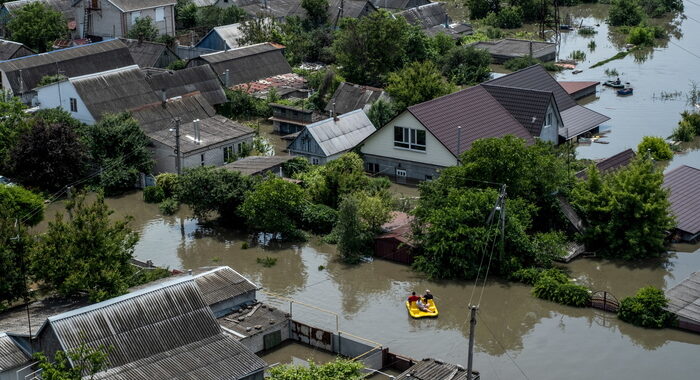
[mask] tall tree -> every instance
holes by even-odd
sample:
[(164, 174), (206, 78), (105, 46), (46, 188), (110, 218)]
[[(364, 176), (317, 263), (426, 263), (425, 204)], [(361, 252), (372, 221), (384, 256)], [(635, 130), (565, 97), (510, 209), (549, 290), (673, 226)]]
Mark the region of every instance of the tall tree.
[(36, 119), (28, 132), (24, 134), (11, 152), (10, 173), (23, 184), (29, 187), (55, 191), (66, 185), (73, 183), (85, 174), (88, 157), (85, 153), (86, 150), (73, 127), (64, 123), (48, 123), (41, 119)]
[(72, 296), (85, 292), (94, 303), (125, 293), (130, 284), (129, 280), (133, 272), (130, 262), (132, 255), (139, 236), (128, 227), (129, 218), (112, 221), (110, 216), (113, 212), (105, 203), (103, 194), (98, 194), (94, 202), (88, 205), (85, 194), (79, 194), (66, 206), (69, 216), (67, 221), (58, 213), (53, 222), (50, 222), (46, 233), (39, 236), (30, 258), (30, 271), (35, 281), (39, 282), (44, 289), (57, 292), (60, 296)]
[(136, 39), (140, 41), (153, 41), (157, 38), (159, 33), (157, 28), (154, 24), (152, 18), (147, 16), (148, 17), (141, 17), (137, 18), (136, 22), (132, 25), (127, 34), (127, 38)]
[(99, 184), (107, 193), (115, 193), (133, 188), (138, 179), (139, 173), (149, 173), (153, 166), (153, 160), (152, 155), (148, 148), (149, 141), (139, 126), (138, 122), (127, 113), (104, 115), (100, 121), (94, 125), (83, 127), (83, 136), (91, 156), (95, 169), (100, 171)]
[(213, 212), (217, 212), (223, 219), (230, 219), (234, 217), (238, 208), (244, 201), (246, 192), (253, 190), (258, 179), (250, 176), (245, 176), (240, 173), (221, 168), (207, 167), (198, 167), (196, 168), (186, 169), (178, 181), (176, 193), (176, 198), (181, 202), (190, 206), (195, 216), (200, 219), (205, 219)]
[(430, 61), (416, 62), (411, 63), (399, 71), (390, 74), (386, 89), (395, 103), (398, 110), (403, 110), (412, 105), (420, 103), (451, 93), (456, 89), (455, 86), (443, 78), (436, 65)]
[(441, 62), (442, 66), (442, 73), (454, 83), (461, 85), (469, 85), (478, 84), (490, 78), (490, 70), (489, 66), (491, 62), (490, 54), (485, 49), (477, 49), (471, 46), (459, 46), (450, 50)]
[(240, 209), (241, 214), (246, 218), (248, 226), (258, 231), (276, 234), (281, 234), (283, 239), (297, 238), (297, 225), (301, 218), (302, 213), (307, 201), (305, 191), (298, 185), (275, 177), (258, 184), (254, 190), (248, 194)]
[(0, 273), (3, 273), (0, 277), (0, 310), (13, 301), (21, 298), (27, 294), (26, 281), (25, 275), (26, 271), (25, 265), (27, 261), (27, 256), (31, 248), (32, 241), (25, 228), (22, 224), (16, 223), (16, 219), (11, 215), (7, 213), (5, 209), (0, 209)]
[(379, 99), (373, 103), (368, 113), (368, 117), (376, 128), (380, 128), (386, 124), (397, 115), (395, 105), (391, 101), (383, 99)]
[(4, 101), (0, 101), (0, 114), (4, 116), (0, 120), (0, 169), (5, 168), (9, 163), (8, 161), (10, 152), (18, 142), (20, 137), (30, 128), (26, 121), (27, 117), (24, 111), (26, 107), (17, 97)]
[(641, 23), (644, 18), (644, 14), (637, 0), (613, 0), (609, 9), (609, 13), (608, 20), (611, 26), (635, 26)]
[(302, 0), (301, 3), (302, 8), (306, 11), (306, 19), (311, 27), (317, 27), (327, 22), (328, 18), (328, 13), (329, 7), (328, 0)]
[(577, 184), (572, 193), (572, 198), (588, 226), (582, 237), (588, 249), (598, 252), (603, 256), (634, 260), (658, 256), (665, 252), (665, 240), (666, 232), (674, 227), (675, 222), (670, 211), (670, 203), (668, 199), (668, 192), (663, 186), (664, 177), (662, 172), (655, 168), (650, 158), (639, 157), (628, 167), (602, 177), (594, 165), (589, 168), (587, 180)]
[(37, 224), (43, 219), (44, 211), (43, 207), (44, 199), (40, 196), (20, 186), (14, 185), (12, 186), (0, 185), (0, 208), (3, 212), (5, 217), (14, 219), (18, 219), (21, 223), (29, 226), (33, 226)]
[(37, 1), (35, 2), (30, 2), (15, 11), (7, 26), (13, 40), (24, 44), (31, 48), (41, 52), (49, 50), (56, 39), (63, 38), (67, 35), (67, 23), (61, 13), (54, 10), (45, 3)]

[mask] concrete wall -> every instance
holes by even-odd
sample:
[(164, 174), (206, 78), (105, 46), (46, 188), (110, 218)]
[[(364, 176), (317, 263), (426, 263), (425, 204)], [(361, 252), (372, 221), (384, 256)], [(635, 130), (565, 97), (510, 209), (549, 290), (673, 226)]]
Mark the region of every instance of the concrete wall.
[(210, 308), (217, 319), (225, 315), (230, 313), (234, 309), (238, 309), (242, 306), (254, 303), (256, 294), (255, 290), (252, 290), (234, 297), (212, 305), (210, 305)]
[[(42, 109), (49, 109), (59, 107), (71, 114), (75, 118), (84, 123), (92, 126), (96, 121), (90, 113), (87, 107), (70, 81), (66, 80), (61, 82), (46, 86), (37, 89), (37, 105)], [(70, 98), (76, 99), (77, 105), (77, 112), (72, 112), (70, 106)]]
[(281, 335), (281, 342), (283, 342), (290, 339), (290, 333), (291, 321), (288, 319), (281, 321), (272, 326), (266, 326), (264, 331), (260, 331), (240, 340), (241, 343), (252, 352), (257, 353), (264, 350), (264, 337), (275, 332), (279, 331)]
[[(104, 37), (125, 37), (133, 24), (135, 17), (150, 17), (158, 30), (159, 35), (167, 34), (170, 35), (175, 35), (174, 16), (174, 6), (168, 6), (162, 7), (164, 19), (160, 20), (156, 20), (156, 8), (145, 9), (133, 12), (123, 12), (107, 0), (99, 0), (101, 11), (92, 11), (90, 24), (92, 29), (87, 34)], [(78, 31), (81, 36), (83, 33), (84, 13), (85, 6), (91, 0), (83, 0), (79, 5), (75, 7), (75, 17), (78, 22)]]
[[(141, 18), (150, 17), (154, 25), (158, 30), (159, 35), (175, 35), (174, 16), (174, 6), (166, 6), (164, 7), (159, 7), (130, 12), (125, 13), (126, 25), (126, 30), (125, 35), (132, 27), (136, 19)], [(157, 8), (162, 8), (164, 18), (160, 20), (156, 20)]]

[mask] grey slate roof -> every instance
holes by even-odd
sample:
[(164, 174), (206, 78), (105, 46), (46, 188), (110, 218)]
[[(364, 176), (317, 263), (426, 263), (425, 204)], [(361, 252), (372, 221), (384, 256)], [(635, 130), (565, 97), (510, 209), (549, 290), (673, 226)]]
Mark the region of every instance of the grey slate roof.
[(15, 94), (32, 90), (44, 76), (56, 74), (58, 69), (68, 77), (73, 77), (110, 70), (135, 64), (125, 44), (118, 39), (114, 39), (35, 55), (28, 56), (0, 62), (0, 70), (6, 74), (12, 90)]
[[(497, 137), (512, 135), (522, 138), (528, 143), (532, 143), (533, 139), (529, 132), (493, 97), (481, 86), (475, 86), (435, 99), (409, 107), (408, 111), (417, 119), (449, 150), (456, 156), (469, 149), (474, 141), (482, 138)], [(461, 135), (460, 152), (457, 152), (457, 126), (461, 126)]]
[[(631, 149), (627, 149), (610, 157), (600, 161), (596, 163), (597, 169), (602, 173), (613, 171), (617, 169), (628, 165), (636, 156), (635, 152)], [(587, 177), (587, 169), (585, 169), (576, 173), (576, 177), (584, 179), (588, 178)]]
[(29, 356), (15, 344), (14, 340), (5, 333), (0, 332), (0, 372), (13, 368), (27, 364), (30, 362)]
[[(254, 130), (244, 125), (240, 124), (220, 115), (214, 115), (214, 116), (200, 120), (199, 124), (201, 140), (199, 144), (194, 142), (195, 130), (194, 125), (192, 121), (181, 124), (180, 131), (181, 136), (180, 143), (180, 149), (185, 154), (248, 135), (253, 136)], [(147, 132), (147, 136), (167, 146), (175, 147), (174, 133), (167, 127), (158, 130)]]
[(145, 76), (137, 65), (130, 66), (106, 72), (86, 75), (69, 79), (88, 109), (91, 115), (98, 121), (104, 113), (113, 113), (122, 112), (146, 104), (158, 102), (159, 98), (145, 80)]
[(8, 40), (0, 39), (0, 60), (6, 60), (34, 54), (29, 48), (20, 43)]
[(665, 173), (664, 187), (670, 190), (669, 200), (671, 204), (671, 209), (676, 218), (678, 229), (689, 233), (693, 235), (700, 233), (700, 169), (684, 165)]
[(324, 111), (329, 112), (335, 109), (335, 113), (340, 114), (346, 113), (358, 109), (362, 109), (368, 111), (372, 104), (379, 99), (388, 97), (382, 89), (373, 87), (354, 84), (346, 82), (342, 82), (336, 90), (327, 105)]
[(700, 272), (694, 272), (687, 279), (665, 292), (665, 296), (670, 300), (666, 309), (682, 318), (686, 318), (700, 324)]
[(439, 25), (451, 22), (447, 12), (442, 3), (436, 2), (424, 5), (407, 9), (396, 14), (403, 16), (410, 24), (418, 26), (424, 29), (427, 29)]
[[(191, 277), (187, 276), (146, 288), (60, 315), (50, 317), (42, 328), (42, 334), (55, 334), (63, 351), (73, 349), (82, 343), (94, 348), (104, 345), (113, 347), (107, 357), (107, 370), (100, 373), (96, 378), (115, 379), (194, 379), (208, 378), (229, 379), (240, 378), (263, 369), (265, 363), (235, 340), (223, 334), (209, 307), (205, 303), (201, 293)], [(52, 329), (45, 329), (48, 324)]]
[(121, 41), (126, 44), (136, 64), (143, 68), (150, 67), (156, 67), (160, 58), (164, 53), (165, 51), (170, 50), (171, 54), (176, 56), (178, 55), (164, 44), (150, 41), (139, 41), (134, 39), (120, 38)]
[(537, 90), (545, 91), (549, 91), (553, 93), (560, 111), (562, 112), (578, 104), (573, 99), (555, 79), (552, 75), (547, 72), (541, 65), (534, 65), (529, 67), (498, 78), (485, 82), (487, 84)]
[[(433, 359), (424, 359), (417, 363), (406, 371), (396, 377), (395, 380), (467, 380), (467, 371), (463, 367)], [(478, 372), (473, 371), (473, 379), (478, 380), (479, 376)]]
[(229, 49), (239, 47), (238, 39), (243, 38), (244, 34), (241, 28), (242, 23), (235, 23), (233, 24), (218, 26), (209, 31), (202, 39), (203, 40), (207, 38), (211, 34), (216, 34), (225, 42)]
[(228, 299), (257, 289), (258, 287), (253, 283), (228, 266), (223, 266), (198, 274), (194, 275), (195, 281), (197, 285), (202, 293), (205, 303), (210, 306)]
[(482, 85), (486, 90), (505, 108), (535, 137), (539, 137), (544, 123), (548, 107), (554, 100), (552, 92), (491, 85)]
[(330, 118), (308, 125), (305, 127), (327, 157), (353, 149), (361, 142), (375, 131), (376, 129), (363, 110), (359, 109), (342, 115), (336, 118)]
[(159, 102), (149, 104), (136, 108), (130, 110), (133, 116), (140, 124), (141, 128), (146, 134), (157, 131), (170, 128), (174, 126), (173, 122), (176, 117), (180, 118), (182, 124), (188, 123), (196, 119), (204, 120), (217, 114), (210, 104), (198, 93), (195, 93), (176, 98), (168, 99), (165, 107)]
[(239, 84), (251, 82), (259, 79), (289, 73), (293, 70), (282, 54), (282, 48), (273, 45), (268, 43), (259, 44), (237, 48), (226, 51), (202, 55), (192, 61), (202, 61), (210, 65), (215, 72), (220, 75), (229, 69), (229, 85), (232, 86)]
[(560, 112), (565, 130), (560, 130), (560, 135), (567, 140), (576, 137), (597, 127), (611, 118), (579, 105), (577, 105)]
[(176, 4), (176, 0), (106, 0), (113, 4), (118, 8), (124, 12), (128, 12), (138, 10), (154, 8), (159, 7)]
[(287, 155), (285, 156), (249, 156), (224, 165), (223, 168), (233, 171), (237, 171), (246, 175), (253, 175), (262, 173), (294, 158), (295, 156)]
[(496, 58), (498, 61), (502, 61), (513, 58), (529, 55), (530, 51), (530, 44), (532, 44), (532, 54), (534, 58), (540, 59), (545, 61), (554, 59), (556, 52), (556, 44), (551, 42), (533, 41), (511, 38), (507, 38), (496, 41), (483, 41), (470, 44), (474, 47), (487, 50), (491, 54), (492, 58)]
[(72, 5), (72, 0), (17, 0), (15, 1), (5, 2), (3, 5), (8, 11), (11, 14), (18, 9), (30, 3), (37, 2), (41, 2), (45, 4), (51, 8), (59, 12), (67, 19), (73, 19), (74, 15)]
[(372, 0), (373, 5), (378, 9), (402, 10), (411, 8), (431, 3), (427, 0)]
[(165, 90), (168, 98), (180, 96), (197, 91), (212, 105), (222, 104), (228, 101), (220, 80), (208, 65), (204, 65), (173, 71), (170, 70), (147, 75), (146, 79), (154, 91)]

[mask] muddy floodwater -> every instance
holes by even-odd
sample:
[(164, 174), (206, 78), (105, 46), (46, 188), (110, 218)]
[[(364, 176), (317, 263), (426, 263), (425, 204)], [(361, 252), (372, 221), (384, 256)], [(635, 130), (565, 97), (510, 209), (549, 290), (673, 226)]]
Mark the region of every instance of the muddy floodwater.
[[(247, 236), (225, 229), (198, 225), (185, 208), (173, 217), (161, 216), (156, 205), (143, 204), (141, 192), (121, 197), (108, 199), (108, 204), (116, 211), (115, 216), (132, 215), (132, 227), (142, 235), (134, 253), (141, 260), (153, 260), (156, 265), (182, 269), (211, 265), (229, 265), (270, 292), (323, 308), (339, 315), (341, 330), (379, 342), (397, 353), (420, 359), (429, 356), (466, 365), (468, 326), (466, 306), (472, 289), (472, 283), (427, 280), (406, 266), (381, 260), (349, 267), (338, 262), (335, 247), (321, 242), (315, 237), (305, 244), (240, 249)], [(646, 330), (619, 322), (613, 315), (594, 310), (566, 307), (532, 297), (528, 286), (492, 280), (484, 289), (476, 337), (476, 366), (487, 379), (513, 379), (524, 378), (518, 367), (531, 379), (587, 379), (592, 376), (608, 379), (697, 379), (700, 372), (700, 335), (670, 329)], [(596, 290), (607, 290), (619, 298), (633, 294), (640, 286), (651, 285), (666, 288), (675, 284), (700, 267), (700, 246), (685, 245), (663, 259), (632, 266), (605, 260), (582, 259), (565, 266), (577, 280)], [(431, 320), (412, 320), (406, 313), (404, 299), (411, 290), (421, 292), (429, 288), (436, 296), (441, 317)], [(335, 316), (294, 305), (294, 318), (335, 330)], [(293, 357), (304, 359), (305, 350), (292, 346), (289, 354), (281, 353), (268, 359), (276, 362), (289, 361)], [(255, 259), (267, 256), (277, 258), (277, 265), (265, 269)], [(60, 202), (51, 205), (47, 213), (48, 218), (63, 206)], [(326, 359), (314, 354), (318, 362)]]

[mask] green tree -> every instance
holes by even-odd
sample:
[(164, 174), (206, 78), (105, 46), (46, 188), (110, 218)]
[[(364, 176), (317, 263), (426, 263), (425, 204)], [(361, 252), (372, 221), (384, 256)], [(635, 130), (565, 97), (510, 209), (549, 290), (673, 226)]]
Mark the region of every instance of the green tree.
[(665, 252), (665, 240), (666, 232), (674, 227), (675, 223), (670, 211), (668, 192), (663, 186), (664, 177), (662, 172), (654, 167), (653, 161), (639, 156), (632, 164), (625, 168), (602, 177), (594, 165), (589, 168), (587, 181), (579, 182), (572, 192), (572, 199), (588, 227), (582, 237), (587, 249), (598, 252), (602, 256), (634, 260), (658, 256)]
[(297, 222), (301, 220), (302, 213), (307, 201), (305, 191), (298, 185), (275, 177), (266, 180), (256, 186), (254, 190), (249, 193), (240, 207), (240, 212), (246, 219), (248, 226), (257, 231), (283, 235), (282, 239), (297, 238), (298, 234)]
[(110, 215), (114, 212), (105, 204), (103, 194), (98, 194), (95, 201), (90, 204), (86, 203), (86, 194), (78, 194), (74, 200), (69, 201), (66, 207), (69, 217), (67, 221), (58, 213), (53, 222), (50, 222), (46, 233), (39, 236), (30, 256), (30, 274), (45, 289), (66, 297), (87, 293), (91, 301), (98, 302), (125, 293), (130, 284), (129, 279), (133, 272), (130, 261), (133, 257), (134, 248), (139, 236), (128, 227), (129, 218), (112, 221)]
[(638, 326), (648, 328), (662, 328), (672, 325), (675, 319), (673, 315), (665, 310), (668, 304), (668, 302), (662, 290), (651, 286), (640, 288), (634, 297), (625, 297), (620, 303), (620, 307), (617, 313), (620, 319)]
[(18, 98), (14, 97), (6, 101), (0, 101), (0, 114), (4, 116), (0, 120), (0, 168), (4, 168), (8, 166), (8, 161), (10, 152), (18, 142), (21, 136), (29, 130), (29, 126), (26, 120), (26, 115), (24, 111), (26, 107)]
[(360, 19), (350, 18), (344, 18), (341, 22), (332, 46), (335, 57), (343, 75), (349, 82), (371, 85), (383, 85), (389, 73), (400, 68), (404, 63), (411, 27), (403, 17), (394, 17), (383, 9)]
[(378, 129), (385, 125), (390, 121), (397, 115), (396, 108), (393, 102), (389, 100), (383, 99), (379, 99), (373, 103), (368, 113), (368, 117), (375, 127)]
[(149, 140), (142, 131), (138, 123), (129, 113), (124, 112), (117, 114), (105, 114), (95, 125), (83, 127), (83, 135), (94, 164), (100, 172), (99, 181), (100, 186), (109, 194), (118, 193), (133, 188), (139, 177), (139, 173), (149, 173), (153, 167), (153, 160), (152, 155), (148, 148)]
[(191, 0), (177, 0), (175, 8), (175, 18), (177, 23), (178, 29), (183, 28), (185, 29), (193, 27), (196, 25), (196, 21), (197, 7)]
[(153, 41), (157, 38), (159, 33), (157, 28), (154, 24), (152, 18), (148, 17), (141, 17), (137, 18), (135, 23), (131, 27), (127, 34), (127, 38), (136, 39), (140, 41)]
[(338, 250), (343, 260), (347, 263), (358, 263), (362, 257), (371, 255), (371, 247), (370, 243), (372, 237), (364, 227), (360, 218), (360, 200), (355, 195), (347, 195), (340, 203), (338, 213), (338, 220), (335, 229), (335, 233), (338, 238)]
[(41, 196), (34, 193), (20, 186), (12, 186), (0, 185), (0, 210), (3, 210), (4, 216), (9, 218), (16, 219), (29, 226), (34, 226), (40, 222), (43, 218), (44, 212), (43, 204), (44, 200)]
[(389, 75), (388, 84), (386, 88), (387, 91), (395, 103), (398, 110), (403, 110), (412, 105), (424, 102), (450, 93), (455, 90), (455, 86), (443, 78), (436, 65), (430, 61), (424, 62), (414, 62), (408, 65), (399, 71)]
[(500, 10), (500, 0), (466, 0), (466, 5), (470, 12), (470, 19), (481, 19), (487, 16), (489, 12), (498, 13)]
[(32, 241), (23, 224), (16, 224), (16, 219), (3, 208), (0, 208), (0, 273), (3, 273), (0, 277), (0, 311), (8, 304), (27, 295), (27, 291), (25, 275), (25, 262), (32, 245)]
[(41, 370), (41, 378), (44, 380), (70, 380), (93, 379), (94, 375), (107, 368), (108, 353), (111, 349), (104, 346), (93, 348), (82, 342), (79, 346), (67, 353), (61, 350), (57, 351), (52, 360), (41, 352), (34, 355), (34, 359), (38, 361), (38, 366)]
[(86, 167), (89, 157), (85, 154), (86, 150), (73, 127), (64, 123), (48, 123), (41, 119), (36, 119), (29, 131), (23, 135), (10, 153), (11, 160), (9, 164), (10, 172), (23, 184), (31, 188), (38, 188), (53, 191), (60, 189), (65, 185), (72, 183), (81, 178), (86, 173)]
[(338, 358), (335, 361), (320, 365), (310, 362), (308, 367), (304, 366), (282, 365), (271, 368), (268, 379), (273, 380), (360, 380), (365, 377), (363, 372), (364, 366), (361, 361), (354, 361)]
[(328, 0), (302, 0), (301, 3), (302, 8), (306, 11), (306, 20), (310, 23), (312, 28), (325, 24), (328, 18), (328, 11), (329, 7)]
[(609, 10), (608, 20), (611, 26), (635, 26), (641, 23), (644, 18), (644, 14), (641, 8), (638, 4), (637, 0), (612, 0)]
[(245, 176), (240, 173), (221, 168), (207, 167), (187, 168), (178, 180), (176, 197), (181, 203), (188, 204), (196, 217), (200, 219), (205, 219), (213, 212), (218, 212), (219, 216), (225, 219), (232, 219), (235, 215), (237, 209), (244, 201), (246, 192), (252, 191), (257, 180), (255, 177)]
[(460, 46), (454, 48), (448, 52), (442, 62), (442, 73), (454, 83), (461, 85), (470, 85), (480, 83), (490, 78), (490, 70), (489, 66), (491, 62), (490, 54), (485, 49), (477, 49), (471, 46)]
[(673, 158), (673, 152), (670, 147), (668, 143), (661, 137), (651, 136), (645, 136), (640, 144), (638, 145), (637, 150), (641, 155), (650, 154), (653, 159), (658, 161), (669, 160)]
[(635, 26), (630, 29), (627, 41), (632, 44), (636, 45), (645, 46), (653, 46), (655, 37), (654, 29), (649, 27), (643, 26)]
[(323, 166), (316, 167), (315, 169), (296, 176), (303, 181), (312, 201), (315, 203), (325, 204), (336, 209), (341, 199), (345, 195), (366, 189), (373, 180), (366, 176), (364, 172), (362, 159), (356, 153), (352, 152), (344, 155), (337, 159), (330, 162)]
[(13, 16), (7, 24), (7, 28), (11, 35), (12, 40), (22, 43), (40, 52), (45, 52), (50, 49), (53, 43), (56, 39), (63, 38), (67, 35), (67, 23), (61, 13), (54, 10), (44, 2), (30, 2), (13, 12)]
[(245, 17), (245, 12), (240, 8), (233, 6), (223, 8), (215, 6), (205, 6), (197, 8), (196, 18), (196, 26), (208, 29), (223, 25), (227, 25), (239, 22)]
[(282, 168), (285, 175), (290, 178), (294, 176), (298, 173), (305, 173), (312, 169), (312, 165), (306, 157), (299, 156), (292, 159), (282, 164)]

